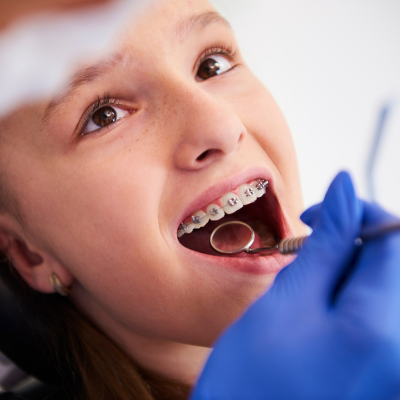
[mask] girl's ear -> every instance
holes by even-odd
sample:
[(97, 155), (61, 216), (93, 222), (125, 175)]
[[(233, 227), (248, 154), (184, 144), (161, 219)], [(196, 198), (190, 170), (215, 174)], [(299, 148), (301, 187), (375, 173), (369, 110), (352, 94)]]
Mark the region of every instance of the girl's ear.
[(4, 252), (18, 272), (31, 288), (42, 293), (53, 293), (55, 291), (50, 281), (50, 277), (55, 273), (64, 287), (70, 287), (74, 279), (71, 273), (48, 253), (36, 249), (28, 243), (22, 241), (11, 234), (0, 231), (0, 250)]

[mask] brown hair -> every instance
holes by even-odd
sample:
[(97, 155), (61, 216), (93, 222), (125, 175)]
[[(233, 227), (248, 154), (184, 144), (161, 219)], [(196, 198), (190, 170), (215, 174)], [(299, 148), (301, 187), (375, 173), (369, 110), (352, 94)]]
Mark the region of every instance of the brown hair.
[[(18, 300), (29, 306), (37, 318), (47, 326), (50, 339), (49, 348), (55, 369), (66, 376), (62, 377), (68, 398), (87, 400), (181, 400), (188, 398), (191, 389), (188, 385), (172, 381), (163, 377), (142, 369), (87, 317), (80, 311), (67, 299), (55, 294), (50, 295), (37, 292), (30, 288), (9, 262), (2, 262), (0, 269), (0, 278), (12, 291), (16, 296)], [(1, 252), (0, 259), (4, 259)]]

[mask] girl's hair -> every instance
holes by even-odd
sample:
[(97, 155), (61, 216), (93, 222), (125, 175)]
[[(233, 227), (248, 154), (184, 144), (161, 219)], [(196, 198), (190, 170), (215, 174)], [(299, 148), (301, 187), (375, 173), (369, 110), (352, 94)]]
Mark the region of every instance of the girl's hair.
[[(86, 316), (73, 305), (68, 299), (55, 294), (48, 295), (37, 292), (30, 288), (9, 262), (2, 262), (0, 269), (0, 278), (12, 291), (16, 296), (18, 300), (31, 308), (37, 318), (47, 327), (50, 339), (49, 348), (55, 369), (60, 372), (69, 399), (78, 400), (182, 400), (188, 398), (191, 389), (188, 385), (172, 381), (145, 370), (141, 368)], [(0, 259), (5, 259), (1, 252)]]

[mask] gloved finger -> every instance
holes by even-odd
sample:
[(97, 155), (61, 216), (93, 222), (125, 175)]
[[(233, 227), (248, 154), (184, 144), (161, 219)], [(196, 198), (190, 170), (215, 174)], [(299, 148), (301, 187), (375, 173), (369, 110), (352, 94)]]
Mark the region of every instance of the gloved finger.
[(363, 203), (356, 198), (350, 176), (342, 171), (334, 180), (330, 186), (324, 199), (319, 217), (313, 226), (314, 230), (296, 259), (276, 281), (271, 290), (284, 290), (289, 293), (292, 291), (294, 296), (303, 296), (303, 299), (324, 304), (331, 299), (332, 292), (343, 273), (348, 267), (357, 249), (354, 243), (361, 229)]
[[(373, 209), (378, 209), (383, 210), (375, 204), (370, 203), (366, 202), (368, 201), (358, 200), (363, 202), (364, 206), (369, 210), (364, 218), (364, 224), (368, 227), (375, 225), (393, 221), (393, 215), (386, 213), (386, 216), (382, 222), (382, 213), (377, 213)], [(301, 214), (300, 219), (307, 225), (312, 228), (316, 223), (321, 213), (323, 203), (319, 203), (310, 207)]]
[[(348, 280), (338, 298), (336, 308), (340, 312), (351, 312), (357, 318), (353, 320), (381, 329), (387, 329), (397, 326), (396, 334), (400, 335), (400, 232), (393, 232), (368, 241), (364, 243), (352, 275)], [(399, 220), (376, 205), (365, 204), (364, 228), (373, 225), (379, 225)]]
[(321, 203), (314, 205), (304, 211), (300, 217), (301, 221), (303, 222), (310, 227), (313, 228), (319, 217), (322, 210), (322, 203)]
[(387, 223), (399, 221), (399, 218), (389, 213), (376, 203), (372, 203), (364, 202), (364, 211), (363, 224), (363, 228), (377, 227)]

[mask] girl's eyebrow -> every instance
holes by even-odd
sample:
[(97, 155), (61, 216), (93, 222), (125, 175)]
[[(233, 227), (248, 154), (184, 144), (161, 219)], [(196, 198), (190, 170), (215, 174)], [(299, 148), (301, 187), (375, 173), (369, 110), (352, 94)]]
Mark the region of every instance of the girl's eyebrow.
[[(128, 57), (132, 57), (132, 54), (122, 53), (113, 53), (110, 57), (84, 69), (81, 70), (74, 74), (69, 84), (59, 93), (51, 99), (44, 112), (42, 120), (42, 125), (47, 122), (53, 113), (64, 104), (70, 101), (81, 87), (87, 84), (95, 81), (105, 75)], [(198, 14), (193, 14), (181, 18), (176, 25), (176, 34), (179, 40), (183, 41), (190, 35), (198, 32), (213, 24), (222, 24), (231, 29), (229, 22), (217, 12), (211, 11)]]
[(108, 73), (113, 68), (127, 57), (127, 52), (122, 53), (115, 53), (106, 59), (88, 67), (78, 71), (72, 77), (69, 83), (65, 87), (64, 89), (51, 99), (46, 108), (42, 120), (42, 126), (50, 117), (54, 113), (64, 104), (70, 101), (81, 87), (97, 80)]
[(229, 22), (217, 12), (212, 11), (210, 12), (206, 12), (199, 14), (192, 14), (188, 16), (182, 18), (178, 21), (177, 26), (176, 32), (178, 37), (183, 40), (189, 35), (202, 30), (209, 25), (216, 23), (221, 23), (231, 29)]

